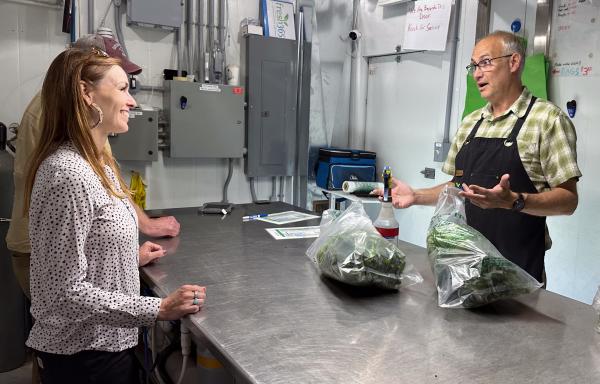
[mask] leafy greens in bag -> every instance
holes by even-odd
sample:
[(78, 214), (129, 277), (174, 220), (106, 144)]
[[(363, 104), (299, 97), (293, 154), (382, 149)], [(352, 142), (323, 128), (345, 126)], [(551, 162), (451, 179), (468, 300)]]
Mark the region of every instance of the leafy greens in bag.
[(375, 285), (383, 288), (394, 289), (400, 288), (401, 276), (405, 266), (405, 257), (402, 253), (379, 234), (360, 230), (355, 232), (342, 233), (329, 237), (317, 253), (316, 260), (321, 271), (329, 276), (352, 285)]
[(446, 187), (440, 195), (437, 206), (428, 231), (427, 248), (437, 286), (439, 306), (452, 308), (461, 307), (465, 308), (481, 306), (500, 299), (509, 298), (532, 292), (542, 285), (518, 266), (502, 256), (498, 250), (478, 231), (467, 225), (464, 208), (464, 199), (458, 195), (459, 189)]
[(356, 286), (375, 286), (388, 289), (398, 289), (401, 284), (409, 285), (422, 281), (421, 276), (410, 268), (406, 268), (405, 256), (396, 246), (385, 239), (376, 231), (360, 203), (356, 202), (339, 215), (339, 211), (327, 210), (322, 217), (320, 237), (307, 249), (307, 255), (315, 262), (322, 273), (337, 280)]

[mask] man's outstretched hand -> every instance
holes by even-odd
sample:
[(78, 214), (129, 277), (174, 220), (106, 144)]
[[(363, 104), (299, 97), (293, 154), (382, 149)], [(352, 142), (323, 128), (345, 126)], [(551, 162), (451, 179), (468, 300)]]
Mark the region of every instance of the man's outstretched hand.
[(517, 194), (511, 191), (510, 187), (509, 174), (504, 174), (497, 185), (490, 189), (487, 189), (473, 184), (469, 185), (463, 184), (463, 190), (459, 194), (468, 199), (475, 205), (484, 209), (498, 208), (511, 209), (514, 201), (517, 199)]
[[(391, 192), (392, 204), (395, 208), (399, 208), (403, 209), (412, 206), (415, 202), (415, 193), (413, 189), (407, 184), (397, 179), (392, 178), (392, 188)], [(372, 195), (378, 195), (382, 200), (383, 194), (383, 189), (376, 189), (371, 192)]]

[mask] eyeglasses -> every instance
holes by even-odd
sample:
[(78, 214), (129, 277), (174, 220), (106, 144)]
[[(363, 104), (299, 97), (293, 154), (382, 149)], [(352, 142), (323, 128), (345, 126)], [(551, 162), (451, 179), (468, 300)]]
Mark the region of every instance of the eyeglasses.
[(105, 57), (109, 57), (109, 56), (106, 52), (95, 47), (92, 47), (91, 50), (94, 53), (100, 56)]
[(478, 62), (473, 62), (467, 66), (466, 67), (467, 70), (469, 74), (474, 74), (476, 68), (480, 68), (482, 71), (486, 72), (491, 70), (493, 66), (492, 65), (492, 61), (498, 59), (502, 58), (511, 57), (512, 53), (507, 55), (491, 58), (485, 58)]

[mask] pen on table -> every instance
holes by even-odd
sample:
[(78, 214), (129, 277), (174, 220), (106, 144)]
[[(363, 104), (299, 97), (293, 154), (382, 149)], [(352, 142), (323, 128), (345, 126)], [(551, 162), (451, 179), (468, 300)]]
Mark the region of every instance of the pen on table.
[(243, 216), (242, 219), (243, 221), (247, 221), (254, 220), (259, 218), (266, 217), (269, 215), (267, 214), (253, 214), (255, 215)]

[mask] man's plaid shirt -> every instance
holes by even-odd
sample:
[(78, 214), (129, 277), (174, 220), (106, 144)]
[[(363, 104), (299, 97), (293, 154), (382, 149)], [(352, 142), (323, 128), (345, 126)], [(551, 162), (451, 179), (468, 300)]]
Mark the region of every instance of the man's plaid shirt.
[[(580, 177), (581, 173), (577, 165), (576, 136), (575, 128), (570, 120), (561, 109), (547, 100), (537, 99), (517, 137), (519, 155), (526, 171), (536, 188), (540, 192), (557, 186), (571, 179)], [(464, 142), (479, 119), (483, 117), (482, 123), (478, 130), (476, 137), (495, 138), (504, 138), (508, 137), (518, 118), (524, 116), (532, 96), (528, 89), (525, 88), (520, 96), (503, 115), (494, 118), (489, 103), (482, 108), (471, 113), (463, 119), (451, 146), (447, 159), (442, 169), (446, 173), (454, 176), (455, 170), (455, 158)]]

